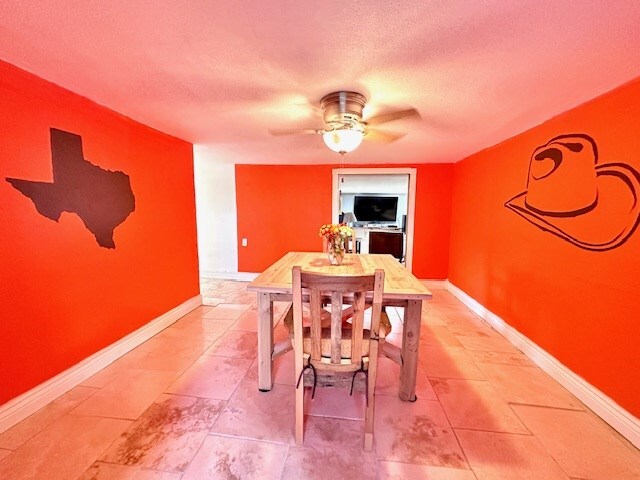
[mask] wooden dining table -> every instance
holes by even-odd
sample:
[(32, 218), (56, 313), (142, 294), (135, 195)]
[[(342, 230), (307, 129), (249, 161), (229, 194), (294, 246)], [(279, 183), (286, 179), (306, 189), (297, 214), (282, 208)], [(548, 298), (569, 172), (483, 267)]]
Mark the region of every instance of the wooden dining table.
[(421, 321), (422, 301), (432, 298), (432, 294), (417, 278), (392, 256), (387, 254), (346, 254), (342, 264), (338, 266), (330, 264), (326, 253), (314, 252), (289, 252), (260, 274), (247, 287), (247, 291), (257, 292), (258, 326), (258, 388), (262, 391), (270, 391), (273, 385), (273, 369), (274, 347), (273, 331), (274, 323), (273, 301), (292, 302), (292, 267), (301, 266), (301, 270), (336, 275), (362, 275), (373, 274), (376, 269), (383, 269), (385, 274), (383, 306), (403, 307), (404, 311), (402, 339), (402, 347), (398, 348), (386, 342), (383, 352), (400, 364), (399, 396), (402, 400), (415, 401), (415, 394)]

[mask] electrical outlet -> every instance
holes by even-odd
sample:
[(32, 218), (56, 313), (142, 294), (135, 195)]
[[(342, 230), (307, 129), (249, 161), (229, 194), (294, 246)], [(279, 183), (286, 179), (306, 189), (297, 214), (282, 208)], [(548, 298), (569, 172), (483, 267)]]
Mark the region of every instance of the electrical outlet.
[(247, 238), (242, 238), (242, 239), (241, 243), (242, 247), (247, 247), (248, 243), (248, 242)]

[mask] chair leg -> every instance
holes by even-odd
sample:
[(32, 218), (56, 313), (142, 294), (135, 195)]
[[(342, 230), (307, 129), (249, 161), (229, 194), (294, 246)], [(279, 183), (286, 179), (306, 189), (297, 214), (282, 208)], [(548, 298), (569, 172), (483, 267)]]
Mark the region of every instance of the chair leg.
[(295, 439), (297, 447), (303, 445), (304, 412), (304, 381), (302, 381), (296, 389), (295, 394)]
[[(302, 378), (295, 387), (295, 416), (294, 425), (296, 446), (302, 446), (303, 442), (304, 414), (304, 379)], [(294, 364), (296, 373), (300, 372), (302, 376), (304, 362), (302, 348), (302, 340), (299, 335), (298, 338), (294, 337)]]
[(377, 363), (378, 347), (377, 342), (371, 342), (368, 374), (367, 383), (367, 404), (365, 412), (365, 434), (364, 451), (371, 451), (373, 446), (374, 415), (375, 399), (375, 386), (377, 374)]
[(373, 433), (369, 433), (365, 432), (365, 438), (364, 451), (368, 452), (372, 451), (373, 445)]
[(373, 447), (373, 414), (375, 399), (374, 394), (375, 388), (375, 373), (372, 375), (370, 374), (374, 372), (369, 371), (369, 377), (367, 380), (368, 384), (367, 393), (367, 406), (364, 415), (364, 447), (365, 451), (370, 452)]
[[(364, 451), (371, 451), (373, 446), (374, 406), (374, 385), (369, 385), (368, 392), (367, 391), (368, 397), (367, 404), (365, 412), (365, 422), (364, 445)], [(371, 383), (371, 377), (367, 380)]]

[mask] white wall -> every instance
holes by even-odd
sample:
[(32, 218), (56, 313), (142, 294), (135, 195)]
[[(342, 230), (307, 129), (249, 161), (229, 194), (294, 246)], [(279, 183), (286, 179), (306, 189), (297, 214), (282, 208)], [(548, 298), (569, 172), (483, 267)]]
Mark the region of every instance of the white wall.
[(340, 188), (340, 192), (344, 193), (371, 194), (406, 194), (408, 191), (408, 184), (409, 176), (406, 174), (387, 174), (389, 175), (379, 174), (372, 175), (366, 174), (339, 175)]
[(194, 168), (198, 248), (200, 276), (204, 277), (213, 276), (220, 273), (237, 273), (238, 269), (237, 234), (237, 218), (235, 180), (235, 169), (233, 164), (220, 162), (212, 149), (194, 145)]
[(402, 226), (402, 217), (407, 214), (407, 202), (409, 177), (407, 174), (393, 175), (351, 175), (339, 175), (340, 203), (340, 210), (343, 212), (353, 212), (354, 196), (359, 195), (390, 196), (398, 196), (398, 206), (396, 220), (396, 225)]

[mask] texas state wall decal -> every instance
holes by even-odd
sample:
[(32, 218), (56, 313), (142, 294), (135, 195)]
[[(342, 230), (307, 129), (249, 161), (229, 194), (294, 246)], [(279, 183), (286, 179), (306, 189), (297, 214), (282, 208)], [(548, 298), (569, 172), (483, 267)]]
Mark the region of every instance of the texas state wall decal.
[(63, 212), (75, 213), (94, 236), (101, 247), (116, 248), (113, 237), (114, 229), (123, 222), (135, 209), (135, 199), (130, 183), (129, 176), (120, 171), (109, 171), (92, 164), (83, 157), (81, 136), (68, 132), (51, 128), (50, 132), (53, 175), (53, 183), (42, 182), (12, 178), (5, 178), (9, 183), (33, 202), (37, 211), (42, 215), (57, 222)]
[(640, 175), (636, 169), (624, 163), (599, 163), (597, 146), (593, 138), (584, 134), (568, 134), (555, 137), (544, 145), (535, 149), (530, 159), (526, 190), (506, 202), (505, 206), (521, 216), (535, 226), (556, 236), (580, 248), (595, 251), (611, 250), (625, 243), (637, 228), (640, 220)]

